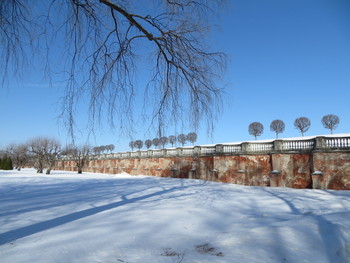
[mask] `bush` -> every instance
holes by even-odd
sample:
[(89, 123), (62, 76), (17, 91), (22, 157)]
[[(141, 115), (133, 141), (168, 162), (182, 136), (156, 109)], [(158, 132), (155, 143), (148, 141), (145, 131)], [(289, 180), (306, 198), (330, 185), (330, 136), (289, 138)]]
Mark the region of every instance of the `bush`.
[(13, 168), (12, 159), (9, 157), (5, 156), (1, 159), (0, 160), (0, 169), (5, 170), (13, 170)]

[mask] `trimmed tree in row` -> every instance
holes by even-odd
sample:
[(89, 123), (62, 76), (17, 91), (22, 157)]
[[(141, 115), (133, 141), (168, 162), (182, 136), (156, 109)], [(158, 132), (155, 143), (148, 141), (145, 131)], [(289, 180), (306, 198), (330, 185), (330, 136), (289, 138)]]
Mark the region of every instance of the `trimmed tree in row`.
[(276, 133), (276, 139), (278, 138), (278, 134), (281, 133), (283, 133), (285, 129), (285, 123), (281, 120), (277, 119), (277, 120), (272, 121), (270, 125), (270, 130)]
[(149, 149), (152, 145), (152, 140), (148, 139), (146, 140), (145, 140), (144, 144), (147, 149)]
[(168, 137), (169, 142), (172, 146), (173, 148), (177, 140), (177, 137), (173, 135), (172, 135)]
[(257, 140), (257, 137), (262, 135), (264, 128), (264, 126), (259, 122), (254, 122), (249, 125), (248, 130), (249, 134), (255, 137), (255, 140)]
[(323, 125), (325, 128), (330, 130), (331, 132), (331, 134), (333, 134), (333, 130), (337, 128), (340, 121), (339, 117), (333, 114), (329, 114), (324, 116), (321, 121)]
[(306, 117), (301, 117), (297, 118), (294, 122), (294, 125), (296, 129), (298, 129), (301, 133), (303, 137), (306, 131), (307, 132), (309, 129), (311, 125), (311, 121)]
[(107, 152), (111, 153), (115, 148), (116, 147), (112, 144), (108, 144), (110, 145), (97, 146), (92, 148), (92, 152), (96, 155), (103, 154), (101, 153)]
[[(324, 115), (321, 121), (324, 127), (325, 128), (330, 130), (331, 134), (333, 134), (333, 132), (338, 126), (340, 122), (340, 120), (338, 116), (333, 114)], [(306, 117), (300, 117), (294, 120), (294, 127), (301, 132), (302, 136), (308, 131), (311, 125), (311, 121)], [(259, 122), (254, 122), (249, 125), (248, 130), (249, 134), (254, 136), (256, 140), (263, 132), (263, 128), (264, 129), (263, 125)], [(284, 132), (285, 128), (285, 123), (281, 120), (276, 120), (272, 121), (270, 125), (270, 130), (276, 133), (276, 138), (278, 138), (278, 134)]]
[(143, 142), (142, 140), (138, 140), (129, 142), (129, 146), (133, 151), (135, 148), (139, 150), (144, 146), (148, 149), (151, 148), (152, 144), (156, 149), (159, 145), (165, 148), (165, 146), (170, 143), (173, 148), (176, 142), (177, 142), (183, 146), (185, 145), (187, 141), (191, 142), (193, 146), (197, 139), (197, 134), (194, 132), (190, 132), (189, 134), (185, 135), (186, 134), (181, 134), (177, 136), (172, 135), (168, 137), (164, 136), (159, 138), (155, 138), (152, 140), (148, 139)]

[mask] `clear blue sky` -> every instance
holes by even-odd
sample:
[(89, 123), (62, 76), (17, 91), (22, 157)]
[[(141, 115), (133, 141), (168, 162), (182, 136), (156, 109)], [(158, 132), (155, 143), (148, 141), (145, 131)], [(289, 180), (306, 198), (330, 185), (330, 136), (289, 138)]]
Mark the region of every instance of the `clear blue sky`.
[[(197, 144), (219, 143), (250, 140), (254, 139), (248, 133), (248, 125), (255, 121), (261, 122), (265, 128), (261, 139), (271, 139), (276, 135), (268, 129), (272, 120), (281, 118), (286, 124), (286, 131), (279, 137), (295, 137), (301, 134), (292, 126), (296, 117), (305, 116), (311, 120), (312, 125), (306, 135), (317, 135), (330, 133), (321, 125), (321, 117), (327, 114), (337, 114), (341, 121), (336, 133), (350, 133), (350, 109), (349, 105), (350, 85), (350, 0), (229, 0), (227, 7), (218, 13), (217, 25), (213, 31), (211, 40), (216, 49), (227, 53), (229, 57), (228, 69), (223, 78), (226, 92), (223, 112), (217, 123), (212, 139), (207, 137), (206, 130), (199, 130)], [(40, 67), (35, 65), (20, 78), (11, 80), (8, 86), (0, 88), (0, 110), (2, 117), (0, 132), (0, 149), (11, 143), (18, 143), (37, 136), (47, 136), (59, 138), (64, 144), (67, 140), (67, 133), (64, 126), (60, 125), (57, 117), (60, 113), (60, 103), (58, 99), (62, 94), (62, 87), (49, 88), (47, 81), (42, 79)], [(92, 145), (114, 144), (117, 151), (127, 151), (130, 138), (119, 138), (118, 134), (109, 131), (108, 126), (104, 126), (102, 130), (97, 129), (90, 141)], [(156, 136), (142, 134), (143, 127), (138, 127), (139, 131), (133, 139), (145, 139)], [(81, 142), (87, 139), (87, 135), (82, 131), (80, 135)]]

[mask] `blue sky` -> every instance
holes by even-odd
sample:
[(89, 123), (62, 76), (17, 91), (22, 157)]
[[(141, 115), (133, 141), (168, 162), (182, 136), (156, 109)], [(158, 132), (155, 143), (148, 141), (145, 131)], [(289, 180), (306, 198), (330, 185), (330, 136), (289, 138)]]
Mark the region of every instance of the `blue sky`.
[[(222, 83), (226, 89), (223, 111), (217, 122), (212, 138), (208, 137), (205, 129), (199, 129), (197, 144), (219, 143), (250, 140), (254, 138), (248, 134), (248, 126), (251, 122), (258, 121), (264, 125), (264, 132), (260, 139), (274, 139), (274, 133), (270, 131), (269, 126), (274, 119), (282, 119), (286, 124), (286, 131), (279, 137), (295, 137), (301, 134), (292, 126), (296, 117), (307, 116), (311, 121), (311, 128), (305, 135), (317, 135), (330, 133), (321, 125), (321, 117), (327, 114), (337, 114), (340, 118), (340, 124), (335, 133), (350, 133), (350, 111), (348, 102), (350, 93), (350, 1), (346, 0), (230, 0), (225, 8), (219, 11), (211, 38), (212, 44), (216, 50), (224, 51), (229, 57), (229, 64)], [(0, 148), (12, 143), (18, 143), (37, 136), (47, 136), (59, 138), (64, 143), (68, 140), (67, 132), (57, 117), (60, 113), (60, 103), (58, 99), (62, 94), (62, 86), (49, 87), (47, 80), (43, 79), (40, 65), (34, 65), (19, 78), (12, 78), (7, 86), (0, 88), (0, 110), (2, 117), (0, 133)], [(95, 131), (95, 136), (90, 137), (90, 144), (95, 145), (115, 144), (117, 151), (127, 151), (130, 138), (119, 137), (117, 132), (111, 132), (107, 125)], [(137, 127), (138, 131), (133, 139), (145, 139), (156, 137), (149, 134), (143, 134), (144, 127)], [(83, 143), (86, 139), (87, 135), (82, 129), (78, 136)], [(86, 117), (78, 115), (78, 119)]]

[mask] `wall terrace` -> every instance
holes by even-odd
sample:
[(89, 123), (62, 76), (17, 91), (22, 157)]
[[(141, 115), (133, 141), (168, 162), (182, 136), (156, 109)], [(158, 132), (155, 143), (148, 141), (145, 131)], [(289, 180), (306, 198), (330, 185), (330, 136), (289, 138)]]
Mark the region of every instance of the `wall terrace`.
[[(257, 186), (274, 186), (300, 188), (314, 188), (344, 190), (350, 190), (350, 133), (341, 135), (309, 137), (293, 139), (280, 139), (265, 141), (248, 142), (162, 149), (105, 154), (93, 156), (83, 171), (115, 174), (124, 172), (134, 175), (140, 174), (164, 177), (188, 178)], [(60, 160), (56, 165), (56, 169), (76, 171), (75, 164), (68, 158)]]

